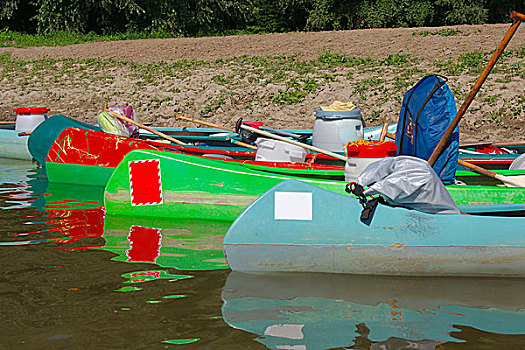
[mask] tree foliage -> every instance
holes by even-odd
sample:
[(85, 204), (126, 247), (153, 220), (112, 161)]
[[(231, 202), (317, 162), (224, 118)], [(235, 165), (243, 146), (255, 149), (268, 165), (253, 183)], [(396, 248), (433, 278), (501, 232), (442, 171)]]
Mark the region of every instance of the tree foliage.
[(106, 34), (129, 32), (163, 32), (172, 35), (192, 36), (222, 34), (234, 31), (262, 32), (313, 31), (389, 27), (408, 27), (508, 22), (511, 9), (523, 12), (524, 0), (356, 0), (352, 1), (336, 0), (131, 0), (0, 0), (0, 27), (22, 32), (43, 34), (59, 31)]

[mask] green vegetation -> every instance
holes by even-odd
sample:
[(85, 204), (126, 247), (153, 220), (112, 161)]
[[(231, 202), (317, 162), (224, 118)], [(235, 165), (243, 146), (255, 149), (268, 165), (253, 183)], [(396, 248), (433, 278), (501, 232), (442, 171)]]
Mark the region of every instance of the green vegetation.
[[(186, 1), (152, 0), (35, 0), (31, 1), (15, 0), (4, 0), (0, 12), (0, 30), (4, 29), (0, 42), (5, 46), (60, 45), (90, 41), (119, 40), (142, 38), (243, 34), (300, 31), (336, 30), (370, 28), (411, 27), (510, 22), (509, 14), (511, 10), (522, 8), (522, 0), (486, 0), (482, 1), (466, 0), (364, 0), (349, 1), (339, 0), (190, 0)], [(459, 35), (456, 30), (448, 29), (435, 32), (419, 33), (414, 35)], [(20, 33), (39, 35), (32, 38)]]
[[(229, 112), (235, 106), (249, 112), (300, 104), (317, 98), (323, 104), (323, 91), (345, 87), (345, 95), (337, 98), (355, 102), (361, 107), (368, 123), (382, 122), (386, 116), (392, 118), (392, 105), (399, 105), (404, 93), (426, 74), (438, 73), (449, 77), (449, 84), (459, 104), (464, 100), (470, 88), (490, 57), (491, 52), (474, 51), (449, 60), (436, 62), (433, 69), (409, 55), (392, 55), (382, 59), (375, 59), (371, 57), (355, 57), (336, 52), (329, 48), (318, 53), (317, 57), (311, 60), (301, 60), (298, 55), (266, 57), (258, 56), (242, 56), (211, 61), (185, 60), (169, 62), (141, 63), (111, 59), (41, 59), (33, 61), (14, 59), (10, 53), (0, 54), (0, 79), (5, 89), (16, 87), (23, 96), (35, 91), (45, 92), (51, 101), (60, 101), (68, 96), (64, 91), (81, 90), (86, 99), (102, 105), (109, 101), (116, 104), (131, 103), (139, 113), (185, 113), (205, 118)], [(497, 86), (500, 90), (515, 84), (518, 77), (525, 77), (525, 46), (506, 51), (504, 64), (498, 64), (470, 109), (484, 112), (486, 123), (500, 123), (505, 124), (523, 114), (524, 99), (514, 98), (502, 103), (506, 94), (491, 93), (492, 86)]]
[(279, 105), (292, 105), (297, 104), (303, 101), (306, 96), (310, 93), (315, 93), (321, 84), (317, 82), (314, 78), (307, 77), (302, 79), (293, 78), (286, 82), (286, 86), (285, 89), (279, 89), (277, 93), (272, 97), (272, 102)]
[(381, 61), (380, 60), (380, 64), (390, 66), (404, 66), (415, 61), (410, 55), (406, 55), (394, 54), (389, 56), (385, 59)]
[(210, 103), (205, 105), (205, 106), (200, 112), (201, 117), (207, 117), (211, 116), (211, 114), (220, 108), (225, 102), (225, 97), (223, 96), (219, 96), (218, 98)]
[(495, 102), (501, 98), (501, 94), (498, 94), (494, 95), (486, 96), (483, 100), (489, 104), (490, 105), (494, 104)]
[(62, 46), (90, 42), (98, 42), (124, 40), (131, 40), (151, 38), (163, 38), (174, 37), (170, 33), (157, 31), (148, 33), (133, 33), (129, 32), (120, 34), (106, 34), (99, 35), (92, 32), (86, 34), (82, 34), (75, 32), (57, 31), (43, 35), (31, 34), (27, 34), (11, 31), (5, 27), (0, 33), (0, 47), (20, 47), (43, 46)]
[(455, 36), (460, 35), (460, 31), (456, 29), (452, 29), (450, 28), (448, 29), (444, 29), (432, 31), (416, 31), (411, 34), (414, 36), (418, 35), (421, 36), (437, 35), (440, 36)]

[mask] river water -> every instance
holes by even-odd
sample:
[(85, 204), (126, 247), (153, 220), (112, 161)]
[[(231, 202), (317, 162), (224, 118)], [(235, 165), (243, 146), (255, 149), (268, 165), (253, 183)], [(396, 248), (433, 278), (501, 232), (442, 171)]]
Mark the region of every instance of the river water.
[(29, 162), (0, 160), (0, 349), (155, 349), (159, 348), (232, 349), (525, 349), (525, 281), (517, 279), (447, 278), (412, 278), (315, 274), (247, 274), (230, 272), (222, 252), (222, 240), (228, 228), (228, 223), (104, 217), (102, 190), (95, 188), (71, 188), (48, 185), (44, 170)]

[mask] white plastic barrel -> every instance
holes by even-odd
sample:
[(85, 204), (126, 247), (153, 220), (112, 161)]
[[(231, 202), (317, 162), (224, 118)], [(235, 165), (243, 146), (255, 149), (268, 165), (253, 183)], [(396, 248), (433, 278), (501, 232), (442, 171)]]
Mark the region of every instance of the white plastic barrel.
[(386, 157), (392, 157), (396, 155), (397, 147), (394, 142), (388, 141), (370, 141), (365, 144), (354, 143), (347, 146), (347, 152), (348, 157), (345, 166), (345, 181), (351, 182), (352, 181), (356, 181), (360, 174), (372, 163)]
[(522, 154), (512, 162), (509, 168), (509, 170), (525, 170), (525, 154)]
[(257, 149), (255, 160), (260, 161), (283, 162), (304, 162), (306, 157), (307, 152), (304, 148), (281, 141), (265, 138), (258, 138), (255, 142)]
[(17, 115), (16, 121), (15, 130), (20, 131), (32, 131), (42, 122), (47, 118), (47, 113), (49, 109), (45, 107), (24, 107), (12, 109)]
[(364, 123), (360, 109), (354, 108), (353, 110), (345, 111), (325, 111), (321, 109), (317, 109), (315, 116), (316, 118), (314, 123), (312, 141), (313, 146), (326, 150), (334, 152), (343, 152), (344, 144), (353, 141), (364, 138)]

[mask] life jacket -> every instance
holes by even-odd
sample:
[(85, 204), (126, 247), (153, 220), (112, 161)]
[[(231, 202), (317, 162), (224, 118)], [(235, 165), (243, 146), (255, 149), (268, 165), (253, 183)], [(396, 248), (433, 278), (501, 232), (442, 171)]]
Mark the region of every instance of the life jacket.
[[(408, 155), (428, 160), (455, 116), (457, 112), (454, 96), (446, 83), (447, 78), (436, 75), (428, 75), (423, 78), (405, 93), (396, 130), (396, 144), (398, 148), (397, 155)], [(454, 182), (459, 152), (459, 128), (456, 127), (441, 154), (436, 161), (433, 168), (443, 182), (447, 184)]]

